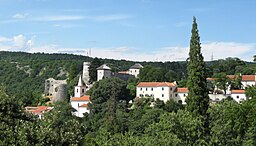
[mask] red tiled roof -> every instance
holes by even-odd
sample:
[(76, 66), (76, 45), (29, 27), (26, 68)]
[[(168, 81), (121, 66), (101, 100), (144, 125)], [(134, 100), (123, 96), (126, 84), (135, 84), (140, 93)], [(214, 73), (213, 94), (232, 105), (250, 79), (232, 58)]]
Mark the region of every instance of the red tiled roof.
[(231, 90), (231, 93), (234, 94), (244, 94), (245, 92), (245, 90)]
[[(242, 81), (256, 81), (255, 76), (256, 75), (242, 75)], [(236, 75), (227, 75), (227, 77), (231, 79), (234, 79), (238, 76)]]
[(71, 98), (71, 101), (90, 101), (90, 96), (89, 95), (85, 95), (81, 97), (75, 97)]
[(168, 86), (169, 87), (176, 86), (176, 84), (175, 83), (165, 82), (141, 82), (136, 86), (139, 87), (164, 87)]
[(242, 75), (242, 81), (255, 81), (255, 75)]
[(89, 105), (85, 104), (83, 104), (78, 107), (87, 107)]
[(120, 71), (117, 73), (122, 74), (129, 74), (128, 71)]
[(208, 81), (213, 81), (217, 79), (218, 78), (207, 78)]
[(25, 107), (26, 111), (26, 112), (30, 112), (34, 114), (42, 114), (42, 113), (50, 110), (53, 108), (46, 106), (39, 106), (37, 107)]
[(188, 88), (177, 88), (177, 92), (182, 93), (188, 93)]

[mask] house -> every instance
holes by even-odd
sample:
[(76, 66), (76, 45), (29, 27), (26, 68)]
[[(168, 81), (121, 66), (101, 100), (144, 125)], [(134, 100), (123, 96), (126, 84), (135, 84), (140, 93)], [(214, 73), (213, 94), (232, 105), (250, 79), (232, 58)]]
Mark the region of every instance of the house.
[(136, 90), (136, 96), (140, 98), (146, 97), (147, 98), (159, 99), (165, 102), (169, 100), (174, 97), (174, 94), (175, 90), (177, 87), (176, 83), (166, 82), (141, 82), (137, 85)]
[(244, 89), (246, 88), (244, 87), (256, 85), (256, 75), (242, 75), (242, 81), (241, 82), (243, 86), (243, 90)]
[(144, 67), (140, 64), (138, 63), (136, 63), (132, 66), (131, 66), (128, 72), (130, 75), (133, 75), (137, 78), (140, 72), (140, 69)]
[(90, 103), (90, 99), (89, 95), (84, 95), (81, 97), (75, 97), (71, 98), (70, 103), (71, 101), (71, 105), (75, 110), (76, 108), (76, 112), (74, 112), (74, 116), (75, 115), (78, 117), (83, 117), (84, 112), (85, 113), (89, 113), (90, 112), (88, 107), (88, 103)]
[(105, 64), (101, 65), (101, 66), (97, 68), (97, 81), (99, 81), (105, 78), (108, 78), (112, 76), (111, 68), (109, 67)]
[(34, 107), (28, 106), (26, 107), (25, 108), (25, 112), (31, 113), (32, 114), (38, 116), (39, 119), (42, 119), (43, 118), (43, 114), (48, 112), (52, 110), (54, 108), (52, 107), (44, 106), (40, 106)]
[(176, 88), (174, 99), (176, 101), (179, 103), (186, 104), (185, 100), (188, 95), (188, 88)]
[(245, 94), (245, 90), (231, 90), (231, 96), (233, 99), (234, 100), (239, 103), (242, 101), (246, 100), (247, 98)]
[(87, 87), (83, 82), (81, 75), (80, 74), (79, 80), (77, 86), (74, 87), (74, 98), (73, 96), (70, 100), (71, 104), (71, 106), (77, 111), (73, 113), (75, 115), (79, 117), (83, 117), (83, 114), (87, 112), (88, 113), (90, 112), (88, 107), (88, 103), (90, 103), (90, 99), (89, 95), (86, 95)]

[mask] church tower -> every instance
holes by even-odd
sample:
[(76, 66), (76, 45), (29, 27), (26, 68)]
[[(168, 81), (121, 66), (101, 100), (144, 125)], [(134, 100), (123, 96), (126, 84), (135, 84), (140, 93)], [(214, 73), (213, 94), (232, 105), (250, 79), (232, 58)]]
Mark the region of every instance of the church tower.
[(75, 86), (74, 91), (75, 89), (74, 93), (74, 97), (83, 97), (81, 96), (85, 95), (86, 91), (86, 84), (85, 86), (82, 80), (82, 76), (80, 74), (78, 84), (79, 85)]

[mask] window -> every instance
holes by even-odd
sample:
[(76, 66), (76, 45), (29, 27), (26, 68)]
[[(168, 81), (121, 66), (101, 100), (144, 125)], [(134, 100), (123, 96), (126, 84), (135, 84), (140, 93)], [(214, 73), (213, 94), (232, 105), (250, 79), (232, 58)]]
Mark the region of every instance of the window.
[(136, 73), (136, 70), (135, 71)]
[(164, 97), (164, 94), (162, 94), (162, 97)]
[(163, 90), (164, 90), (163, 86), (162, 89)]
[(78, 88), (76, 92), (78, 93), (79, 89), (78, 91)]
[(141, 97), (144, 97), (143, 94), (138, 95)]
[(154, 94), (149, 95), (152, 97), (154, 97)]
[(236, 97), (239, 98), (239, 96)]
[(84, 89), (82, 89), (82, 93), (84, 93)]
[(184, 97), (186, 97), (186, 94), (184, 94)]
[(175, 96), (176, 97), (179, 95), (176, 93)]
[(172, 91), (172, 88), (170, 88), (170, 91)]
[(140, 91), (142, 91), (142, 88), (140, 88)]
[(151, 88), (151, 91), (153, 91), (153, 88)]
[(147, 92), (147, 87), (146, 90)]

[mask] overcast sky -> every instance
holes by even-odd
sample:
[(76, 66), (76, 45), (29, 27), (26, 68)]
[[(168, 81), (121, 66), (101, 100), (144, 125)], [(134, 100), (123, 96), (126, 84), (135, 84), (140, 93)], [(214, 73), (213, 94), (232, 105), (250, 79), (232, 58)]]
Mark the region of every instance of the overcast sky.
[(95, 57), (147, 61), (184, 61), (188, 56), (189, 41), (191, 34), (191, 28), (193, 16), (196, 16), (202, 45), (202, 50), (205, 60), (211, 60), (211, 55), (215, 59), (223, 59), (229, 57), (238, 57), (244, 60), (252, 61), (252, 57), (256, 52), (256, 0), (154, 0), (0, 0), (1, 11), (0, 16), (0, 50), (15, 51), (58, 53), (69, 53), (85, 55), (89, 55)]

